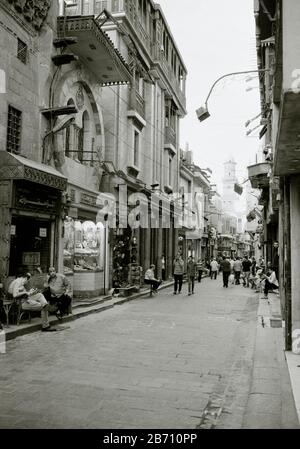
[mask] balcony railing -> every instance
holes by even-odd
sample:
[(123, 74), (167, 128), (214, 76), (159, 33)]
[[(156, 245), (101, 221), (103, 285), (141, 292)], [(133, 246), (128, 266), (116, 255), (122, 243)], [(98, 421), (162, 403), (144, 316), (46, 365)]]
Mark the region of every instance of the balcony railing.
[(130, 98), (130, 109), (134, 110), (143, 118), (145, 118), (145, 101), (141, 95), (136, 91), (132, 91)]
[(98, 15), (105, 9), (112, 13), (125, 13), (134, 30), (149, 53), (155, 63), (159, 64), (165, 74), (181, 104), (185, 109), (186, 105), (186, 100), (180, 80), (176, 77), (170, 64), (166, 59), (159, 43), (152, 44), (150, 34), (147, 26), (143, 19), (138, 12), (136, 6), (136, 2), (133, 0), (102, 0), (100, 1), (94, 0), (94, 2), (84, 3), (86, 2), (79, 2), (75, 5), (66, 9), (66, 15)]
[(105, 9), (108, 11), (113, 13), (124, 12), (124, 0), (103, 0), (99, 1), (95, 0), (88, 3), (82, 2), (77, 2), (74, 6), (70, 5), (66, 10), (67, 15), (97, 15), (101, 13)]
[(166, 59), (163, 52), (162, 52), (159, 44), (157, 43), (156, 43), (152, 45), (152, 52), (151, 50), (153, 60), (160, 65), (170, 83), (178, 97), (181, 103), (185, 108), (186, 105), (186, 101), (185, 94), (182, 89), (182, 88), (178, 79), (175, 75), (170, 65)]

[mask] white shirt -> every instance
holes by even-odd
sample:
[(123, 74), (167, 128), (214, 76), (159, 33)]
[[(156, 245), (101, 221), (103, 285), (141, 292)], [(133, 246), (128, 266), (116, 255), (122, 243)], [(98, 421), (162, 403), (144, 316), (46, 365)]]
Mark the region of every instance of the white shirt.
[(27, 281), (27, 278), (25, 277), (18, 277), (10, 283), (8, 290), (8, 293), (12, 294), (13, 297), (16, 298), (21, 296), (28, 292), (27, 291), (24, 285)]
[(145, 273), (144, 279), (149, 280), (154, 280), (155, 278), (153, 270), (149, 268)]
[(212, 270), (213, 271), (217, 271), (219, 266), (217, 261), (215, 261), (213, 260), (210, 265)]
[(273, 285), (279, 286), (278, 280), (277, 280), (275, 271), (272, 271), (271, 275), (268, 277), (267, 277), (270, 283), (275, 284)]

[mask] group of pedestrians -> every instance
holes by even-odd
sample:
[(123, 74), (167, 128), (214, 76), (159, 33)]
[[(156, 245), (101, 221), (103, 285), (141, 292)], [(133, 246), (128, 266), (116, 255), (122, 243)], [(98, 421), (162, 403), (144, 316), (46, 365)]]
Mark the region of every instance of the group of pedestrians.
[[(186, 265), (186, 272), (188, 284), (188, 295), (194, 294), (195, 282), (197, 281), (201, 283), (203, 274), (206, 270), (205, 265), (205, 261), (200, 259), (196, 262), (193, 256), (191, 254), (188, 258)], [(183, 277), (185, 272), (185, 263), (183, 259), (182, 255), (179, 251), (175, 257), (173, 263), (174, 293), (173, 291), (173, 295), (181, 294), (182, 290), (183, 281)], [(150, 285), (151, 285), (151, 289), (154, 294), (158, 294), (158, 288), (161, 284), (162, 280), (155, 277), (155, 265), (151, 264), (149, 268), (146, 271), (144, 277), (144, 283)]]
[(228, 288), (228, 284), (231, 280), (231, 284), (242, 285), (246, 288), (252, 288), (259, 292), (262, 288), (264, 292), (264, 298), (268, 299), (268, 292), (272, 290), (278, 290), (279, 284), (275, 268), (274, 268), (269, 261), (266, 267), (264, 261), (261, 257), (257, 263), (255, 257), (249, 258), (246, 254), (243, 259), (239, 257), (231, 258), (224, 256), (218, 261), (214, 257), (210, 263), (210, 279), (217, 279), (218, 272), (222, 272), (223, 278), (223, 287)]
[[(224, 256), (217, 261), (215, 257), (207, 265), (205, 261), (200, 259), (196, 262), (192, 254), (188, 258), (186, 266), (186, 272), (188, 284), (188, 295), (194, 294), (195, 285), (195, 281), (201, 282), (203, 273), (208, 270), (205, 265), (209, 267), (211, 280), (216, 280), (219, 272), (222, 272), (223, 282), (223, 287), (227, 289), (229, 283), (237, 285), (242, 285), (246, 288), (254, 288), (259, 292), (263, 285), (265, 298), (268, 298), (268, 291), (278, 289), (279, 285), (275, 271), (270, 264), (265, 268), (263, 259), (259, 259), (258, 264), (253, 256), (251, 260), (246, 254), (243, 259), (239, 257), (231, 258)], [(183, 282), (183, 278), (185, 269), (185, 264), (180, 252), (178, 252), (173, 262), (174, 295), (181, 294)], [(149, 269), (145, 272), (145, 284), (150, 284), (153, 292), (157, 295), (158, 288), (161, 284), (162, 280), (155, 277), (155, 265), (151, 265)]]

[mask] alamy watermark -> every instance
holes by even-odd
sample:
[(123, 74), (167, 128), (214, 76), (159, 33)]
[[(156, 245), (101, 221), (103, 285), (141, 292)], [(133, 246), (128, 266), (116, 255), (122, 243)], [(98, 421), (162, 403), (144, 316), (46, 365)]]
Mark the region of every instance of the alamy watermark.
[(4, 70), (0, 69), (0, 94), (5, 94), (6, 92), (6, 74)]
[(127, 187), (125, 184), (120, 184), (118, 190), (118, 197), (106, 192), (100, 192), (97, 198), (96, 205), (100, 206), (97, 216), (97, 222), (106, 222), (107, 227), (112, 228), (149, 228), (155, 229), (162, 228), (166, 229), (172, 227), (179, 229), (184, 227), (189, 228), (200, 228), (204, 227), (204, 197), (203, 193), (173, 193), (169, 198), (159, 192), (151, 194), (150, 196), (140, 192), (128, 194)]
[(0, 329), (0, 354), (5, 354), (6, 352), (6, 335), (4, 329)]

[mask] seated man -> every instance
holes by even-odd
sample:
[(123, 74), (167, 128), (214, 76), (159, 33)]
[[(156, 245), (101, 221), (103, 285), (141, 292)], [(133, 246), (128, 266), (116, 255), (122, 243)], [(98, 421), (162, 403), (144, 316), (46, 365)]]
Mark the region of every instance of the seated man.
[(151, 286), (151, 288), (154, 293), (158, 293), (157, 290), (162, 281), (155, 278), (154, 272), (155, 268), (155, 265), (151, 264), (149, 269), (145, 272), (144, 280), (145, 284), (150, 284)]
[(277, 290), (279, 289), (279, 285), (274, 268), (270, 266), (269, 267), (267, 271), (267, 272), (263, 277), (265, 280), (264, 295), (264, 299), (268, 299), (268, 294), (270, 290)]
[(31, 273), (25, 273), (18, 277), (9, 284), (8, 292), (12, 295), (14, 299), (18, 299), (22, 302), (21, 306), (22, 310), (35, 311), (41, 311), (42, 327), (42, 331), (56, 331), (56, 329), (51, 327), (49, 323), (48, 314), (48, 304), (43, 294), (34, 289), (27, 290), (25, 287), (31, 277)]
[(47, 285), (48, 289), (45, 292), (46, 299), (50, 302), (55, 302), (57, 305), (58, 311), (56, 315), (60, 320), (63, 315), (67, 314), (72, 300), (68, 294), (70, 290), (70, 284), (66, 276), (62, 274), (56, 272), (55, 267), (49, 267), (49, 273), (47, 281)]

